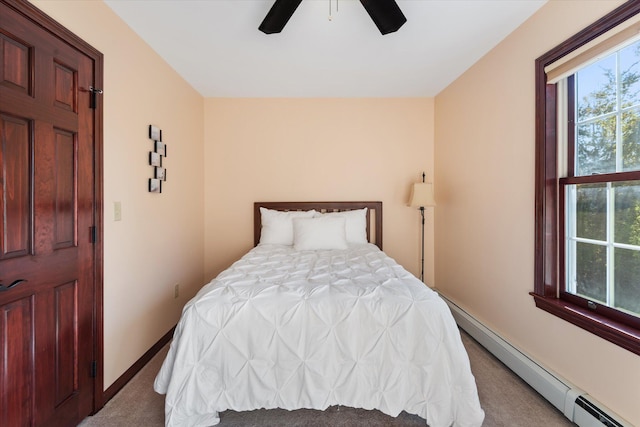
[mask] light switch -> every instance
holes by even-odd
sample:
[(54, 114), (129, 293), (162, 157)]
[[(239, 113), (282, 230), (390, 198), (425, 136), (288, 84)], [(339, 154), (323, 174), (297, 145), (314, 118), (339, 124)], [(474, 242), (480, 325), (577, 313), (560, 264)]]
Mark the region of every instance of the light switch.
[(114, 221), (121, 221), (122, 219), (122, 215), (121, 202), (117, 201), (118, 202), (114, 202)]

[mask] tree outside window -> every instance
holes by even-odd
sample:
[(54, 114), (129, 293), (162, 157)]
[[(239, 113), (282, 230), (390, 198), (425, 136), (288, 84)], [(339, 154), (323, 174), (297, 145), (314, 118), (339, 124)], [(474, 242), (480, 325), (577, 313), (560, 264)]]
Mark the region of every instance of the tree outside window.
[[(575, 162), (568, 175), (578, 178), (565, 188), (567, 213), (565, 254), (566, 258), (566, 292), (636, 315), (640, 315), (640, 181), (612, 181), (612, 176), (606, 175), (599, 179), (592, 177), (597, 175), (640, 170), (640, 42), (636, 42), (578, 71), (569, 81), (575, 88), (576, 100), (568, 105), (576, 108), (567, 116), (575, 116), (575, 144), (570, 143), (569, 150), (575, 151), (568, 156)], [(579, 177), (590, 177), (590, 183), (580, 184)]]

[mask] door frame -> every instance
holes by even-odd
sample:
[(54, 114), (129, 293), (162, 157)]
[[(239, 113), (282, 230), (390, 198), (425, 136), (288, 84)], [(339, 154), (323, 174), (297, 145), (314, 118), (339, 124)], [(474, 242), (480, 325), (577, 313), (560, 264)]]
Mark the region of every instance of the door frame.
[[(103, 153), (103, 103), (102, 96), (96, 96), (96, 100), (93, 119), (94, 123), (94, 212), (95, 241), (93, 247), (94, 273), (94, 295), (92, 317), (94, 342), (93, 347), (95, 366), (95, 375), (93, 387), (93, 406), (92, 413), (99, 411), (104, 405), (104, 365), (103, 360), (104, 350), (103, 269)], [(94, 88), (103, 89), (103, 54), (26, 0), (0, 0), (0, 1), (39, 26), (93, 60)]]

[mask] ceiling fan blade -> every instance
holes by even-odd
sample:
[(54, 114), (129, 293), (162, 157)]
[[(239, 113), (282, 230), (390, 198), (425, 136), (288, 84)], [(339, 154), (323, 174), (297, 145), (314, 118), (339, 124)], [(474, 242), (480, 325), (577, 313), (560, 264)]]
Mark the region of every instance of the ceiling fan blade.
[(280, 33), (302, 0), (276, 0), (259, 27), (259, 30), (267, 34)]
[(407, 21), (406, 18), (400, 9), (395, 0), (359, 0), (364, 7), (377, 27), (383, 35), (396, 31)]

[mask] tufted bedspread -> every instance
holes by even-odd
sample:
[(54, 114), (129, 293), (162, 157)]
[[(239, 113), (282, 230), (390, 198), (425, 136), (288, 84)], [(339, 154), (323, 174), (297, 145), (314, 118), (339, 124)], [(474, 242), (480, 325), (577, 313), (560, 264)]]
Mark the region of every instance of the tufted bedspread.
[(379, 410), (393, 417), (404, 411), (423, 417), (430, 427), (480, 427), (484, 417), (478, 398), (475, 381), (455, 322), (447, 306), (439, 296), (372, 244), (354, 246), (347, 250), (297, 251), (288, 246), (259, 245), (205, 286), (186, 305), (175, 331), (169, 352), (154, 383), (157, 392), (165, 395), (165, 426), (207, 426), (219, 423), (219, 412), (229, 409), (238, 411), (268, 408), (298, 409), (302, 408), (323, 409), (333, 405)]

